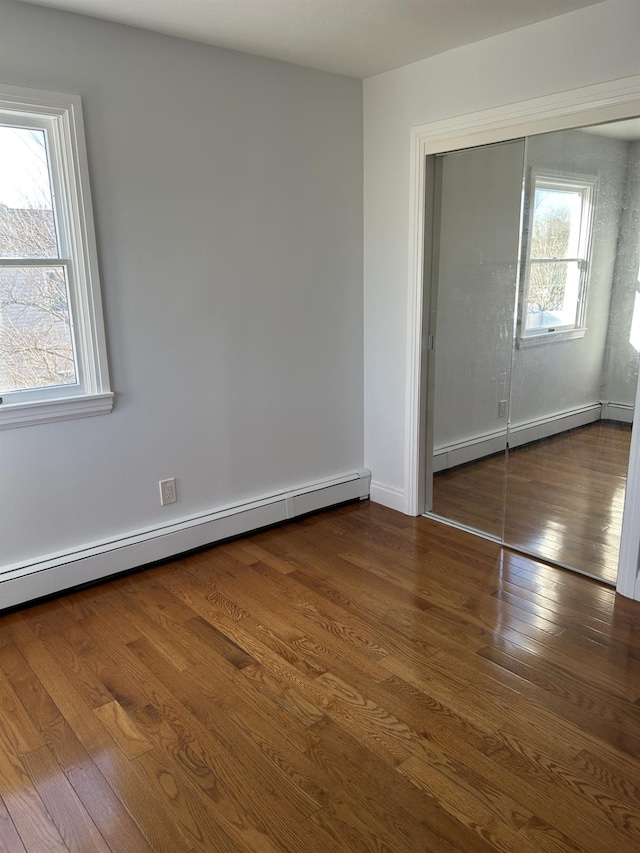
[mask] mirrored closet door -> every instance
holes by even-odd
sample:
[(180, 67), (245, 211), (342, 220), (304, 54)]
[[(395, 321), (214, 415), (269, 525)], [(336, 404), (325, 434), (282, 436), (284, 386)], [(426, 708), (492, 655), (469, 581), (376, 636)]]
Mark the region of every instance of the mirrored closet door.
[(428, 490), (430, 514), (481, 533), (539, 557), (615, 583), (640, 349), (640, 119), (548, 134), (435, 156), (434, 219), (430, 331), (434, 339), (428, 397)]

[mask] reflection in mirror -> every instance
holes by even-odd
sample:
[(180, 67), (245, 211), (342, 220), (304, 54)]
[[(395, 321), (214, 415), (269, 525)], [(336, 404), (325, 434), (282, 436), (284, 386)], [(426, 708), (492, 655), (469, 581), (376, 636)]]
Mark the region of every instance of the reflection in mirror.
[(527, 140), (521, 267), (510, 402), (509, 455), (505, 509), (504, 541), (548, 559), (615, 582), (637, 377), (638, 269), (640, 262), (640, 124), (635, 121), (540, 135)]
[(519, 141), (444, 155), (436, 158), (436, 183), (439, 213), (434, 240), (437, 259), (432, 292), (433, 324), (436, 341), (432, 407), (433, 471), (432, 513), (501, 539), (504, 513), (504, 471), (507, 440), (507, 411), (512, 353), (516, 274), (518, 261), (522, 174), (524, 159), (524, 141)]
[(640, 349), (640, 119), (589, 128), (543, 134), (523, 140), (450, 153), (436, 157), (430, 333), (435, 335), (435, 349), (429, 364), (427, 442), (432, 444), (427, 475), (432, 488), (430, 513), (497, 538), (513, 547), (615, 583)]

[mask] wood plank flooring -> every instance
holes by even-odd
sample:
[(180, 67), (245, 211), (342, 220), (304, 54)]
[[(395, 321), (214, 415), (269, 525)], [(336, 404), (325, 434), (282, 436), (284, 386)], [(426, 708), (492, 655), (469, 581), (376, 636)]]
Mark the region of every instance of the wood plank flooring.
[(206, 853), (373, 851), (380, 853), (562, 853), (629, 853), (640, 849), (640, 607), (600, 584), (526, 558), (468, 534), (366, 502), (352, 504), (43, 603), (0, 616), (0, 851), (67, 851)]
[(509, 451), (506, 466), (504, 456), (496, 456), (438, 474), (434, 478), (434, 513), (504, 539), (509, 544), (535, 554), (543, 559), (575, 567), (610, 583), (616, 580), (631, 431), (629, 426), (608, 422), (598, 422), (542, 441)]

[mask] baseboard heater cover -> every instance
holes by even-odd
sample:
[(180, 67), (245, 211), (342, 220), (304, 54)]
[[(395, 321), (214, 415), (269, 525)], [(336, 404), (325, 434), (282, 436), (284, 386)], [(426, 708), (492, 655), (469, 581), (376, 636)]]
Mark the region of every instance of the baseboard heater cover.
[(601, 403), (602, 407), (601, 419), (621, 423), (633, 424), (635, 406), (631, 405), (605, 401)]
[(360, 469), (331, 479), (306, 484), (289, 491), (276, 493), (251, 501), (228, 506), (167, 524), (88, 545), (74, 551), (52, 555), (30, 563), (6, 567), (0, 575), (0, 611), (24, 603), (168, 558), (233, 537), (348, 501), (368, 498), (370, 489), (371, 473), (368, 469)]
[[(600, 420), (602, 416), (602, 404), (599, 402), (579, 408), (549, 415), (542, 418), (510, 426), (509, 446), (513, 448), (532, 443)], [(433, 472), (437, 473), (446, 469), (475, 461), (505, 450), (506, 442), (505, 430), (472, 437), (448, 446), (434, 448)], [(619, 405), (609, 403), (609, 418), (622, 420), (626, 416)]]

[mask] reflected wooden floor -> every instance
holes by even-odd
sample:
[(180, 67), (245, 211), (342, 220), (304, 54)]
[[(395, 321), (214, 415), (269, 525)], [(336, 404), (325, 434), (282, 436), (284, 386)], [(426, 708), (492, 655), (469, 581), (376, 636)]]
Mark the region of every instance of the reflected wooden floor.
[(455, 522), (502, 539), (504, 508), (504, 497), (506, 466), (506, 453), (500, 453), (477, 461), (434, 474), (433, 481), (433, 512), (437, 515)]
[[(509, 452), (504, 537), (509, 544), (532, 552), (546, 559), (577, 568), (615, 584), (629, 453), (631, 427), (613, 423), (599, 422)], [(435, 475), (434, 480), (434, 513), (500, 537), (503, 491), (504, 457), (497, 456)]]
[(640, 607), (600, 584), (545, 565), (425, 518), (413, 519), (367, 502), (347, 506), (0, 617), (0, 851), (75, 851), (250, 853), (361, 851), (384, 853), (630, 853), (640, 848)]

